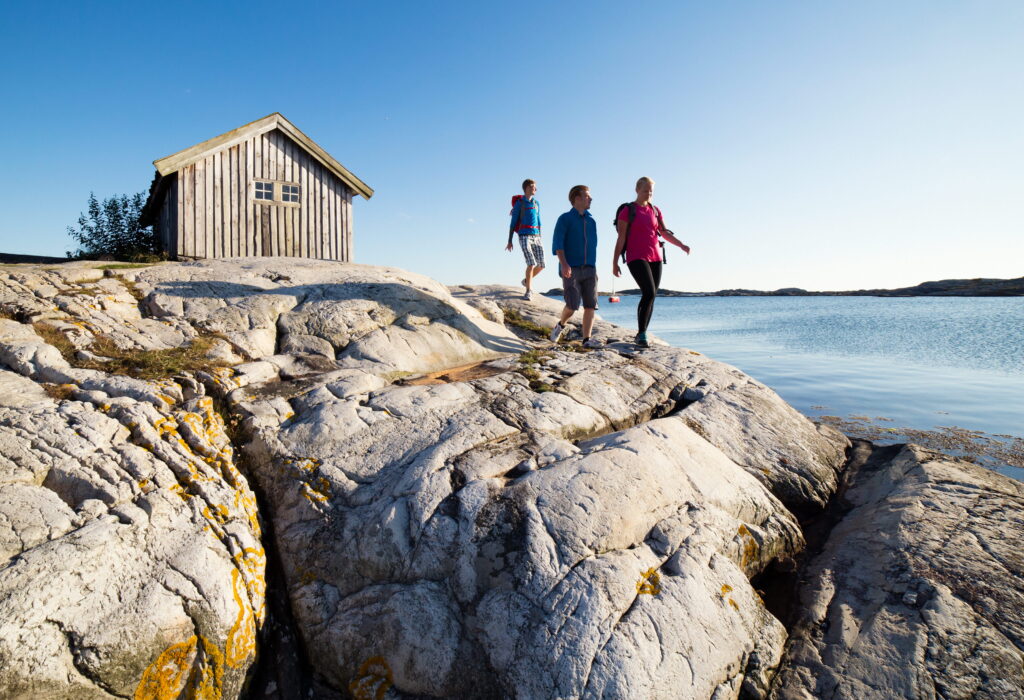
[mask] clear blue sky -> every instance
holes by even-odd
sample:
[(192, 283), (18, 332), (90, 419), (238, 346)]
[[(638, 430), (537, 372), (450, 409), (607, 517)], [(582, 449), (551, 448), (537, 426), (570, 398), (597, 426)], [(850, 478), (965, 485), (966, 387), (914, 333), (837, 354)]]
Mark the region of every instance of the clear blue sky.
[[(66, 234), (93, 190), (100, 197), (148, 189), (154, 160), (278, 110), (371, 186), (377, 194), (355, 204), (356, 261), (404, 267), (450, 283), (519, 282), (522, 254), (504, 252), (509, 200), (526, 176), (537, 180), (547, 243), (557, 214), (569, 208), (566, 193), (573, 184), (589, 184), (602, 236), (599, 257), (602, 288), (609, 288), (614, 206), (631, 198), (636, 177), (651, 175), (668, 225), (694, 249), (689, 259), (673, 249), (663, 286), (682, 290), (894, 287), (948, 277), (1015, 277), (1024, 275), (1024, 2), (925, 0), (834, 2), (653, 2), (642, 3), (265, 3), (18, 3), (6, 6), (0, 32), (2, 150), (0, 252), (59, 255), (73, 245)], [(538, 281), (540, 289), (557, 285), (553, 264)]]

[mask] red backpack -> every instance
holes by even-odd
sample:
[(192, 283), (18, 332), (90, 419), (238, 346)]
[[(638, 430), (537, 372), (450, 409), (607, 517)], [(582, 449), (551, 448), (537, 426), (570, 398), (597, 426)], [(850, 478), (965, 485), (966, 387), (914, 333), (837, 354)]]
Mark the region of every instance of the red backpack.
[[(511, 200), (512, 208), (510, 212), (510, 216), (515, 210), (517, 204), (525, 195), (519, 194), (517, 195), (513, 195)], [(522, 226), (521, 221), (521, 214), (520, 216), (520, 220), (516, 222), (514, 231), (518, 233)]]

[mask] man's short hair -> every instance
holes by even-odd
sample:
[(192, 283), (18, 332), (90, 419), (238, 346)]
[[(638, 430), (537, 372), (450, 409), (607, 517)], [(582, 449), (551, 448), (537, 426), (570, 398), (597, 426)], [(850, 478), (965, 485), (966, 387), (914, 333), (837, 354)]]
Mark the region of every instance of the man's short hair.
[(522, 188), (524, 192), (529, 185), (534, 185), (537, 183), (532, 179), (525, 179), (522, 184)]
[(636, 188), (639, 188), (641, 184), (646, 182), (653, 186), (655, 183), (653, 179), (647, 176), (643, 176), (638, 179), (636, 183)]
[(570, 204), (574, 206), (575, 204), (575, 198), (582, 194), (585, 191), (589, 190), (589, 187), (584, 185), (576, 185), (570, 189), (568, 196)]

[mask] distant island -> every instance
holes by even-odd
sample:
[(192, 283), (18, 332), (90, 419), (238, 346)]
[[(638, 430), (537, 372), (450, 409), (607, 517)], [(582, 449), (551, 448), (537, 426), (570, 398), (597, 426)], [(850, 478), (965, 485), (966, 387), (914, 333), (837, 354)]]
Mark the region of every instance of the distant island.
[[(851, 291), (810, 291), (798, 288), (783, 288), (771, 291), (744, 289), (728, 289), (711, 292), (687, 292), (664, 289), (659, 290), (659, 296), (670, 297), (721, 297), (744, 296), (875, 296), (898, 297), (931, 296), (1024, 296), (1024, 277), (1009, 279), (991, 279), (987, 278), (957, 279), (924, 282), (915, 286), (893, 289), (866, 289)], [(637, 295), (641, 293), (638, 288), (619, 290), (618, 295)], [(562, 288), (553, 288), (545, 294), (553, 296), (561, 296)], [(601, 295), (610, 296), (610, 292), (600, 292)]]

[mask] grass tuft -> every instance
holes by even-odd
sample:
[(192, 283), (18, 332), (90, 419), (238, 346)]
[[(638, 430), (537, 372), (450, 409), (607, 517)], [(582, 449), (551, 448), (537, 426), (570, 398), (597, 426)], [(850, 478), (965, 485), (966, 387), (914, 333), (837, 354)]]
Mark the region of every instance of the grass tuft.
[(106, 270), (131, 269), (150, 267), (156, 263), (113, 263), (99, 266), (93, 269)]
[(46, 342), (58, 349), (70, 365), (80, 368), (100, 370), (109, 373), (150, 380), (163, 379), (190, 371), (210, 371), (223, 365), (206, 357), (216, 338), (208, 335), (199, 336), (186, 346), (160, 350), (138, 350), (120, 348), (109, 336), (97, 335), (88, 350), (103, 359), (97, 360), (80, 357), (76, 348), (64, 333), (44, 323), (34, 323), (33, 328)]
[(53, 399), (58, 401), (71, 399), (76, 387), (72, 384), (60, 384), (42, 383), (40, 385), (48, 396)]
[[(115, 277), (137, 301), (141, 303), (145, 299), (145, 295), (139, 288), (135, 282), (119, 275), (115, 275)], [(137, 265), (134, 267), (144, 267), (147, 265)]]
[(541, 393), (554, 390), (553, 386), (542, 380), (536, 365), (543, 364), (553, 355), (549, 352), (537, 350), (531, 350), (521, 354), (517, 360), (521, 365), (517, 371), (529, 381), (530, 388), (537, 393)]
[(546, 339), (551, 332), (551, 328), (539, 325), (523, 317), (516, 309), (509, 307), (501, 307), (503, 312), (506, 325), (510, 325), (538, 335)]

